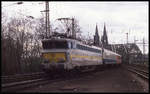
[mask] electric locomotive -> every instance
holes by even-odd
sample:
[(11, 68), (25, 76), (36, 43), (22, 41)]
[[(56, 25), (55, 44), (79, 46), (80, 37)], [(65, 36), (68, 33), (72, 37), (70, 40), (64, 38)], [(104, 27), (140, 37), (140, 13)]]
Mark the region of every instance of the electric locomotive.
[(98, 47), (94, 46), (91, 46), (84, 44), (81, 42), (77, 40), (65, 38), (52, 38), (50, 39), (46, 39), (42, 40), (43, 51), (42, 49), (41, 53), (42, 52), (43, 61), (42, 66), (43, 66), (43, 70), (47, 72), (52, 71), (60, 71), (65, 70), (67, 71), (75, 69), (78, 70), (90, 70), (95, 69), (96, 66), (101, 65), (102, 65), (102, 49)]

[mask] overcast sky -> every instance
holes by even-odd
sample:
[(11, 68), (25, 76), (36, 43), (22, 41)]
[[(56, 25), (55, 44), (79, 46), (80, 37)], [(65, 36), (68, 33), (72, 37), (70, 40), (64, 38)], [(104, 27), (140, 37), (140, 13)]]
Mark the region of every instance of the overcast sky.
[[(101, 36), (103, 32), (102, 33), (104, 26), (104, 22), (106, 25), (106, 27), (108, 38), (109, 43), (116, 43), (114, 44), (122, 43), (126, 43), (127, 38), (126, 33), (129, 33), (129, 43), (134, 42), (134, 38), (138, 39), (137, 44), (139, 42), (141, 43), (144, 37), (147, 44), (149, 40), (149, 33), (148, 28), (149, 30), (148, 23), (149, 25), (148, 19), (149, 21), (148, 14), (148, 2), (97, 2), (69, 2), (62, 2), (64, 1), (58, 2), (59, 1), (56, 2), (52, 1), (54, 2), (49, 2), (50, 10), (50, 20), (53, 24), (57, 18), (66, 17), (74, 17), (78, 20), (83, 32), (83, 34), (87, 36), (89, 31), (89, 34), (92, 39), (94, 34), (95, 34), (95, 30), (96, 24), (97, 22), (99, 34)], [(45, 2), (25, 2), (21, 5), (14, 4), (17, 2), (2, 2), (2, 11), (6, 11), (4, 12), (8, 14), (8, 16), (15, 16), (19, 13), (23, 14), (24, 15), (30, 15), (35, 17), (36, 18), (41, 17), (42, 13), (39, 11), (45, 10)], [(143, 51), (143, 45), (138, 45), (142, 51)], [(146, 46), (146, 54), (148, 50), (148, 46)]]

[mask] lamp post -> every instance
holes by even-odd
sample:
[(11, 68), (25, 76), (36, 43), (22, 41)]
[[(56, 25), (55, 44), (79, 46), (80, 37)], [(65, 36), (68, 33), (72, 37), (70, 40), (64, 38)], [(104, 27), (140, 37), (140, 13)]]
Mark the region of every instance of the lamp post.
[(126, 33), (127, 35), (127, 45), (128, 43), (128, 33)]

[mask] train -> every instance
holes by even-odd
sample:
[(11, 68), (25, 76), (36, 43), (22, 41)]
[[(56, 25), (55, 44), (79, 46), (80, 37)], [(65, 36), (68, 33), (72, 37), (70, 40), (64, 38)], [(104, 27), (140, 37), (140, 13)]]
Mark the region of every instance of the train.
[(40, 42), (42, 42), (42, 47), (43, 49), (41, 50), (43, 61), (41, 65), (42, 65), (42, 69), (47, 73), (55, 71), (70, 71), (74, 70), (81, 71), (87, 71), (94, 70), (98, 68), (100, 68), (100, 66), (107, 65), (120, 65), (121, 63), (121, 55), (118, 54), (109, 50), (92, 45), (88, 45), (83, 43), (80, 41), (74, 39), (62, 38), (51, 38), (49, 39), (44, 39)]

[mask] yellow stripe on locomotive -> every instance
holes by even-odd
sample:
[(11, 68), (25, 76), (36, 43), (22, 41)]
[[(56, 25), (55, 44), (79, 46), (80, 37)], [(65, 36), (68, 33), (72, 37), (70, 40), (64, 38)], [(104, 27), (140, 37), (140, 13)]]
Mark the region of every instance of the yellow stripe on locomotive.
[(43, 53), (43, 57), (48, 60), (49, 60), (49, 62), (57, 63), (58, 62), (65, 62), (66, 60), (66, 54), (64, 53), (58, 52), (56, 53), (53, 52), (49, 53)]
[(77, 58), (84, 59), (82, 58), (91, 59), (99, 60), (103, 59), (99, 56), (87, 56), (75, 55), (70, 55), (70, 57), (71, 59), (76, 58)]

